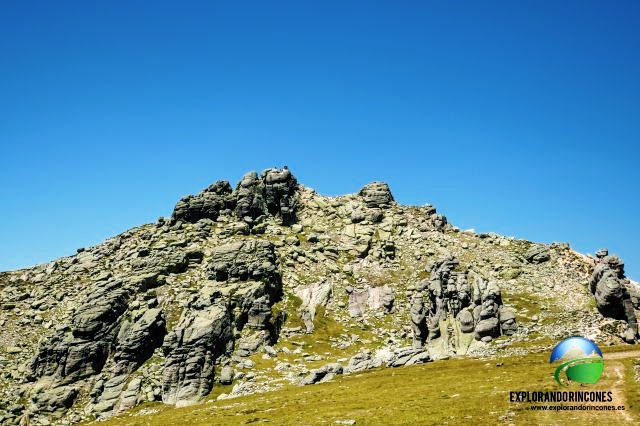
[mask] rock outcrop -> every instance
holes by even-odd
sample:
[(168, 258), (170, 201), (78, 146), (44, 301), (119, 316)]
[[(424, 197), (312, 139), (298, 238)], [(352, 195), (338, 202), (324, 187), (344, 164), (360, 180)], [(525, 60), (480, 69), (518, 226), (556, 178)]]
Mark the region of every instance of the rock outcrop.
[(127, 308), (129, 293), (123, 286), (122, 281), (116, 280), (97, 282), (93, 292), (89, 293), (84, 301), (72, 318), (70, 328), (60, 328), (58, 332), (42, 345), (28, 367), (28, 378), (32, 380), (47, 378), (46, 382), (54, 389), (100, 373), (112, 348), (119, 330), (119, 325), (118, 321)]
[[(413, 338), (413, 347), (417, 349), (422, 348), (427, 337), (426, 314), (423, 296), (419, 294), (414, 294), (411, 299), (410, 311), (410, 315)], [(468, 332), (473, 330), (472, 329), (462, 330)], [(473, 325), (473, 318), (471, 318), (471, 325)]]
[(243, 239), (238, 241), (216, 247), (213, 251), (211, 258), (208, 263), (209, 278), (218, 281), (241, 281), (266, 279), (270, 281), (277, 279), (277, 269), (273, 242), (249, 239)]
[[(495, 354), (520, 354), (531, 335), (560, 339), (577, 329), (607, 344), (638, 340), (636, 309), (640, 308), (640, 286), (625, 277), (622, 262), (605, 251), (597, 252), (597, 264), (563, 244), (537, 244), (491, 233), (481, 234), (456, 228), (431, 205), (407, 206), (396, 203), (387, 183), (373, 182), (354, 194), (328, 198), (300, 185), (287, 168), (247, 173), (234, 188), (226, 181), (216, 182), (198, 194), (181, 198), (170, 217), (134, 228), (93, 247), (79, 248), (77, 253), (33, 268), (0, 274), (0, 424), (70, 424), (113, 416), (147, 401), (182, 406), (200, 402), (219, 386), (233, 386), (221, 399), (276, 389), (286, 383), (311, 384), (373, 368), (400, 367), (461, 355), (489, 357)], [(595, 297), (598, 311), (589, 307)]]
[(635, 311), (633, 297), (639, 293), (637, 285), (632, 284), (630, 280), (625, 277), (624, 264), (617, 256), (609, 256), (607, 250), (600, 250), (597, 254), (598, 260), (589, 282), (589, 289), (593, 293), (598, 309), (604, 316), (625, 321), (627, 325), (623, 335), (624, 340), (630, 343), (634, 342), (639, 338), (637, 317)]
[(367, 207), (389, 208), (394, 201), (394, 199), (387, 183), (381, 182), (374, 182), (365, 186), (360, 190), (359, 194), (363, 199)]
[(296, 207), (295, 194), (297, 187), (297, 181), (288, 169), (266, 169), (260, 176), (254, 171), (245, 174), (233, 191), (228, 181), (219, 181), (215, 183), (196, 195), (189, 195), (181, 199), (175, 206), (171, 219), (171, 224), (175, 224), (180, 221), (195, 223), (202, 219), (216, 221), (221, 214), (233, 211), (235, 215), (252, 227), (262, 222), (264, 216), (269, 215), (279, 217), (283, 225), (290, 225), (296, 222)]
[(317, 369), (312, 370), (309, 375), (302, 380), (300, 384), (303, 385), (307, 385), (325, 382), (330, 380), (337, 375), (343, 374), (343, 366), (338, 363), (331, 363), (323, 366)]
[(196, 195), (189, 195), (181, 199), (175, 206), (171, 219), (172, 223), (183, 221), (194, 223), (202, 219), (209, 219), (215, 221), (219, 218), (220, 212), (226, 209), (231, 209), (235, 206), (236, 201), (232, 195), (232, 188), (228, 181), (218, 181)]
[(529, 263), (539, 264), (550, 260), (550, 254), (549, 249), (544, 246), (540, 245), (534, 245), (526, 252), (525, 257)]
[(296, 204), (294, 195), (297, 188), (297, 181), (288, 169), (269, 169), (264, 171), (260, 177), (254, 172), (247, 173), (241, 180), (236, 189), (237, 202), (235, 212), (238, 217), (244, 220), (251, 226), (260, 223), (263, 216), (268, 214), (279, 217), (283, 225), (290, 225), (296, 222)]
[(368, 310), (383, 310), (383, 312), (390, 313), (393, 309), (395, 298), (393, 290), (387, 285), (384, 286), (369, 288), (362, 290), (350, 290), (348, 312), (352, 317), (356, 317), (360, 316)]
[(298, 287), (295, 291), (296, 296), (300, 298), (302, 302), (298, 312), (305, 325), (307, 333), (313, 332), (314, 328), (314, 321), (318, 306), (326, 306), (331, 297), (332, 289), (330, 282), (324, 281), (305, 286)]
[[(475, 339), (488, 342), (501, 335), (512, 335), (517, 329), (514, 312), (503, 307), (501, 291), (495, 282), (486, 282), (477, 275), (473, 285), (469, 285), (466, 271), (459, 270), (459, 261), (450, 255), (435, 262), (430, 271), (430, 278), (417, 286), (417, 292), (412, 295), (410, 312), (414, 349), (421, 349), (426, 336), (434, 350), (445, 353), (451, 351), (455, 353), (466, 351), (472, 342), (468, 337), (472, 332)], [(422, 293), (427, 293), (430, 309), (425, 309)]]
[(181, 319), (175, 328), (166, 337), (162, 348), (165, 358), (162, 381), (162, 401), (167, 404), (174, 404), (180, 406), (189, 405), (197, 402), (211, 391), (214, 380), (214, 366), (217, 359), (223, 354), (229, 351), (232, 344), (232, 319), (229, 310), (221, 293), (216, 292), (206, 297), (200, 297), (188, 306), (189, 310)]
[(269, 169), (263, 172), (263, 176), (266, 206), (267, 210), (271, 215), (275, 215), (280, 217), (283, 225), (292, 225), (296, 220), (296, 202), (294, 197), (297, 186), (297, 182), (295, 178), (287, 168), (282, 169)]

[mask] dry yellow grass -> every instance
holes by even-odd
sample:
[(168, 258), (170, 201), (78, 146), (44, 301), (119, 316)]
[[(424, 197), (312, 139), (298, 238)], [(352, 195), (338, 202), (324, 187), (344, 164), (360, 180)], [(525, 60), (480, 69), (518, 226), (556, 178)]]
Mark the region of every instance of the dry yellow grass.
[[(628, 368), (622, 382), (615, 369), (605, 367), (605, 373), (597, 385), (582, 387), (576, 385), (573, 389), (590, 390), (608, 390), (621, 385), (621, 394), (613, 404), (617, 404), (621, 398), (626, 398), (627, 409), (624, 416), (619, 412), (584, 411), (578, 412), (542, 412), (528, 410), (528, 404), (509, 402), (509, 391), (524, 390), (537, 391), (560, 390), (553, 379), (553, 368), (549, 366), (547, 352), (497, 360), (455, 359), (396, 369), (381, 369), (338, 378), (332, 382), (304, 387), (290, 386), (273, 392), (219, 401), (215, 401), (215, 394), (204, 404), (178, 409), (152, 404), (141, 406), (131, 413), (108, 421), (103, 425), (227, 425), (261, 423), (292, 425), (328, 425), (340, 420), (354, 420), (360, 425), (501, 424), (566, 424), (577, 425), (633, 423), (640, 415), (637, 404), (638, 386)], [(159, 410), (155, 413), (141, 416), (135, 414), (148, 409)], [(619, 362), (631, 367), (631, 361), (624, 359)]]

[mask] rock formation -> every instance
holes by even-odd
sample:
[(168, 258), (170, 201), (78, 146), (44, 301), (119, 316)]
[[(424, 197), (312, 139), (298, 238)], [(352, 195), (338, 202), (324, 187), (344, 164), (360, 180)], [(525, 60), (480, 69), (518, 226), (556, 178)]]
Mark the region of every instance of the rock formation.
[(633, 343), (638, 339), (638, 324), (635, 309), (639, 308), (637, 296), (635, 298), (636, 302), (634, 307), (634, 296), (639, 293), (638, 287), (625, 277), (624, 264), (617, 256), (608, 255), (608, 250), (602, 249), (597, 252), (597, 262), (589, 282), (589, 289), (594, 296), (598, 310), (605, 316), (625, 321), (627, 325), (623, 337), (626, 342)]
[[(73, 255), (27, 269), (0, 274), (0, 424), (67, 424), (116, 415), (147, 401), (181, 406), (200, 402), (218, 386), (230, 386), (220, 399), (274, 389), (285, 384), (311, 384), (368, 369), (411, 365), (458, 355), (481, 356), (519, 353), (523, 345), (512, 345), (541, 334), (557, 340), (578, 329), (599, 341), (620, 343), (618, 328), (624, 325), (623, 338), (630, 343), (639, 337), (635, 310), (640, 308), (638, 285), (626, 278), (620, 260), (601, 251), (594, 270), (592, 260), (571, 250), (567, 244), (538, 244), (499, 235), (460, 231), (431, 205), (405, 206), (396, 202), (387, 184), (375, 181), (354, 194), (327, 198), (301, 185), (287, 168), (246, 173), (235, 187), (225, 181), (216, 182), (198, 194), (184, 197), (177, 203), (170, 218), (134, 228), (93, 247), (81, 248)], [(594, 296), (599, 312), (588, 307)]]
[(364, 202), (367, 207), (388, 208), (394, 200), (389, 187), (385, 182), (374, 182), (367, 185), (360, 190), (359, 195), (363, 197)]
[(181, 199), (175, 206), (171, 219), (172, 223), (183, 221), (194, 223), (205, 218), (215, 221), (219, 216), (221, 211), (225, 209), (232, 209), (237, 202), (232, 195), (231, 185), (226, 181), (218, 181), (196, 195), (189, 195)]
[[(425, 332), (433, 351), (444, 352), (465, 353), (472, 342), (468, 336), (487, 342), (502, 335), (511, 335), (516, 331), (515, 316), (511, 310), (504, 308), (500, 289), (494, 281), (486, 282), (478, 275), (471, 287), (467, 280), (467, 272), (458, 270), (460, 264), (454, 256), (447, 256), (437, 260), (430, 269), (430, 278), (417, 286), (417, 292), (412, 295), (410, 313), (414, 347), (421, 348), (425, 341)], [(425, 309), (422, 293), (425, 291), (428, 297), (429, 307)]]
[(295, 192), (297, 188), (297, 181), (288, 169), (267, 169), (260, 176), (254, 171), (245, 174), (233, 192), (228, 181), (219, 181), (210, 186), (197, 195), (189, 195), (181, 199), (174, 208), (171, 220), (173, 224), (182, 221), (194, 223), (202, 219), (208, 219), (216, 221), (222, 212), (229, 211), (234, 211), (236, 216), (246, 222), (252, 227), (260, 223), (265, 215), (279, 216), (282, 224), (289, 225), (295, 223), (296, 211)]
[(218, 291), (209, 295), (200, 297), (190, 304), (188, 313), (183, 315), (176, 327), (166, 337), (162, 348), (165, 358), (162, 381), (162, 401), (167, 404), (186, 405), (192, 404), (209, 394), (213, 385), (215, 369), (214, 364), (218, 358), (229, 350), (232, 343), (232, 321), (230, 313), (223, 296)]

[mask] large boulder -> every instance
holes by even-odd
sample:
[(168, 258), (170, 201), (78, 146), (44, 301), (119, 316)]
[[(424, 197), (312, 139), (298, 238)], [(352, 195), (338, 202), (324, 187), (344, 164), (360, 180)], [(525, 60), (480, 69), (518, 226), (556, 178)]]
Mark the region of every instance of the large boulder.
[(394, 307), (395, 297), (393, 290), (387, 285), (377, 287), (370, 287), (363, 290), (356, 291), (352, 291), (349, 296), (349, 300), (348, 311), (350, 316), (355, 317), (362, 316), (369, 310), (382, 310), (386, 313), (390, 313)]
[(407, 347), (396, 350), (392, 358), (387, 361), (387, 367), (395, 367), (425, 363), (431, 361), (431, 358), (428, 352), (419, 348)]
[(229, 385), (233, 383), (234, 373), (234, 371), (232, 367), (228, 365), (222, 367), (218, 376), (218, 382), (223, 385)]
[(597, 306), (601, 313), (605, 316), (618, 319), (624, 319), (625, 315), (623, 307), (624, 288), (622, 282), (614, 275), (610, 273), (606, 273), (599, 281), (594, 294)]
[(196, 195), (189, 195), (181, 199), (176, 205), (172, 214), (171, 221), (173, 223), (180, 221), (195, 223), (201, 219), (209, 219), (216, 221), (222, 210), (233, 208), (236, 202), (231, 195), (232, 191), (230, 184), (226, 181), (218, 181)]
[(78, 394), (78, 390), (73, 387), (60, 387), (36, 394), (32, 396), (32, 400), (41, 410), (50, 412), (63, 411), (71, 407), (73, 404)]
[(605, 252), (601, 251), (598, 257), (598, 262), (589, 281), (589, 287), (594, 296), (598, 310), (605, 316), (626, 321), (628, 326), (622, 337), (626, 342), (633, 343), (638, 339), (639, 333), (637, 319), (634, 307), (634, 298), (637, 301), (638, 290), (635, 284), (625, 277), (624, 268), (624, 263), (616, 256), (605, 255)]
[(300, 298), (302, 302), (298, 312), (305, 325), (307, 333), (313, 332), (314, 328), (314, 321), (316, 313), (316, 308), (319, 306), (326, 306), (330, 299), (332, 292), (332, 287), (330, 281), (322, 281), (311, 284), (297, 287), (294, 291), (295, 295)]
[(369, 289), (369, 295), (368, 304), (370, 309), (383, 309), (386, 313), (390, 313), (393, 309), (394, 304), (395, 300), (395, 295), (391, 287), (385, 284), (385, 285)]
[(349, 374), (363, 371), (369, 369), (376, 368), (380, 367), (383, 363), (382, 359), (377, 357), (369, 351), (365, 349), (365, 351), (360, 352), (350, 358), (347, 367), (345, 367), (344, 372), (345, 374)]
[(547, 246), (541, 245), (533, 245), (525, 254), (525, 258), (529, 263), (538, 264), (543, 263), (551, 259), (550, 252)]
[(503, 335), (513, 335), (517, 331), (516, 316), (515, 311), (511, 308), (507, 308), (501, 307), (499, 310), (499, 317), (501, 330)]
[(342, 365), (338, 363), (329, 363), (317, 369), (312, 370), (300, 383), (302, 385), (307, 385), (325, 382), (330, 380), (337, 375), (343, 374), (344, 369)]
[(494, 317), (488, 317), (488, 318), (480, 320), (475, 327), (475, 336), (477, 340), (482, 340), (486, 338), (491, 338), (499, 337), (501, 332), (500, 325), (498, 318)]
[(465, 333), (469, 333), (474, 331), (474, 319), (473, 315), (472, 310), (467, 308), (460, 311), (457, 317), (457, 319), (460, 324), (460, 328), (461, 332)]
[(373, 182), (366, 185), (359, 191), (359, 195), (363, 198), (363, 200), (368, 207), (385, 208), (389, 208), (394, 201), (394, 199), (387, 183), (383, 182)]

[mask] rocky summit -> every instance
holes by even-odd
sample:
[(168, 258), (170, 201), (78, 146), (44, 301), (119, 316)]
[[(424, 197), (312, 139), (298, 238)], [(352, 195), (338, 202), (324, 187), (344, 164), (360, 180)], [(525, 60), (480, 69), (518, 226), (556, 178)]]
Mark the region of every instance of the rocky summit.
[(639, 285), (625, 277), (623, 261), (602, 249), (593, 257), (573, 251), (567, 243), (539, 244), (504, 236), (457, 229), (430, 204), (420, 207), (397, 204), (387, 183), (372, 182), (355, 194), (327, 198), (300, 184), (289, 169), (285, 168), (246, 173), (234, 189), (228, 181), (218, 181), (199, 193), (179, 199), (170, 217), (129, 230), (93, 247), (78, 249), (77, 254), (27, 269), (0, 273), (0, 424), (67, 424), (114, 416), (149, 400), (180, 407), (199, 403), (217, 387), (225, 387), (218, 399), (273, 390), (288, 384), (309, 385), (374, 368), (392, 368), (462, 356), (516, 355), (551, 346), (560, 339), (578, 333), (601, 344), (634, 343), (639, 339), (637, 313), (640, 308)]

